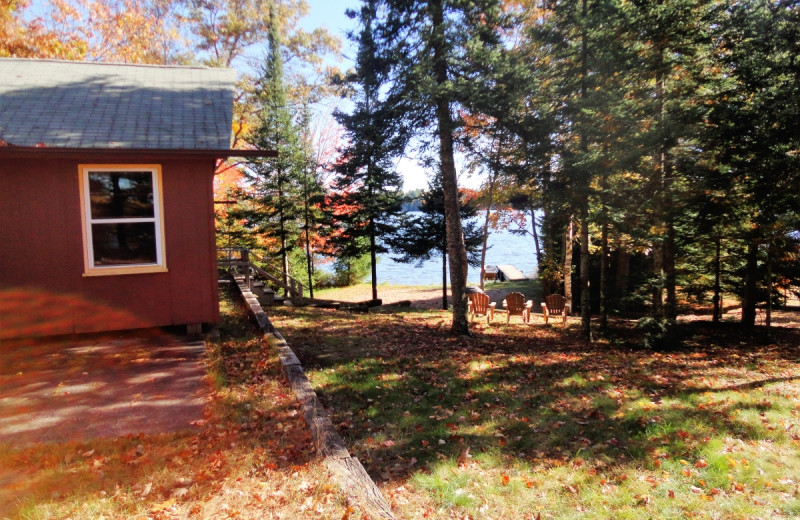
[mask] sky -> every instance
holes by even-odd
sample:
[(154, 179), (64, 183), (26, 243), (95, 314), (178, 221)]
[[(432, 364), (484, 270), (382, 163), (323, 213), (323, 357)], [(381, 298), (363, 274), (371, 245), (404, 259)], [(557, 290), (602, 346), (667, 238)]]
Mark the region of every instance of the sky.
[(345, 41), (346, 31), (356, 26), (356, 20), (351, 20), (344, 14), (346, 9), (357, 9), (360, 4), (358, 0), (307, 0), (310, 7), (310, 13), (301, 22), (304, 28), (308, 30), (319, 27), (323, 27), (328, 29), (332, 33), (339, 36)]

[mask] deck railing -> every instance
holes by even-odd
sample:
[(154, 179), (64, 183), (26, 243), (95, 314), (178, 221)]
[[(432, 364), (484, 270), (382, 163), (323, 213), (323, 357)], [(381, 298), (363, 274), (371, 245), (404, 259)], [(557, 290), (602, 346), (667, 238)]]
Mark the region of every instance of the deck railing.
[[(217, 262), (219, 267), (235, 270), (244, 275), (247, 286), (251, 286), (251, 277), (260, 278), (283, 289), (285, 294), (296, 306), (304, 303), (303, 288), (302, 283), (273, 265), (264, 258), (259, 259), (247, 248), (219, 248)], [(286, 280), (284, 284), (284, 275)]]

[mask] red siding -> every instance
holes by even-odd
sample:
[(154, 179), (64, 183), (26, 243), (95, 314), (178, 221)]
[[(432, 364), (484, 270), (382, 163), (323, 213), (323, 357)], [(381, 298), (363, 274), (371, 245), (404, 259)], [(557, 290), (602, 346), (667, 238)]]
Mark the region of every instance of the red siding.
[(210, 159), (140, 157), (138, 163), (162, 165), (164, 206), (165, 250), (168, 272), (111, 276), (84, 277), (78, 164), (132, 164), (131, 158), (110, 156), (68, 159), (3, 159), (0, 163), (0, 337), (77, 333), (145, 327), (218, 322), (212, 185), (214, 161)]

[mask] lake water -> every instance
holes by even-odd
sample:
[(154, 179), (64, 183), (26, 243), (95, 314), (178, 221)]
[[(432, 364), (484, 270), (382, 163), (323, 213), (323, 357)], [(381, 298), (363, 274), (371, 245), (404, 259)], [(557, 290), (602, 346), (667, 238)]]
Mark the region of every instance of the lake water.
[[(489, 236), (486, 265), (510, 264), (515, 266), (528, 276), (532, 276), (536, 270), (535, 247), (533, 239), (530, 235), (518, 235), (501, 230), (491, 232)], [(442, 279), (442, 258), (438, 257), (424, 263), (418, 267), (415, 263), (407, 264), (399, 263), (392, 260), (390, 255), (381, 255), (377, 268), (378, 283), (386, 283), (402, 285), (441, 285)], [(474, 284), (478, 284), (480, 277), (480, 267), (469, 267), (468, 282)]]

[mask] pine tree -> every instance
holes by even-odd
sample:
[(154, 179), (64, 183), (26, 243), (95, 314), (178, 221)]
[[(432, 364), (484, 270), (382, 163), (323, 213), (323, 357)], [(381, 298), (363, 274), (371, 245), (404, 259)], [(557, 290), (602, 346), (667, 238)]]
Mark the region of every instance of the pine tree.
[(285, 285), (287, 285), (289, 273), (289, 253), (296, 247), (299, 234), (299, 221), (302, 215), (302, 195), (301, 180), (305, 171), (304, 153), (299, 138), (300, 132), (293, 120), (291, 111), (287, 103), (286, 87), (284, 82), (281, 52), (281, 38), (272, 3), (270, 9), (269, 51), (257, 87), (259, 107), (259, 124), (254, 133), (253, 143), (258, 149), (278, 151), (277, 157), (264, 159), (252, 166), (248, 173), (249, 186), (243, 195), (248, 207), (241, 214), (266, 243), (269, 255), (280, 259)]
[[(393, 257), (395, 261), (406, 263), (421, 263), (441, 255), (442, 261), (442, 310), (448, 310), (447, 279), (448, 269), (448, 244), (444, 197), (444, 190), (441, 180), (441, 175), (436, 175), (429, 183), (428, 189), (423, 194), (419, 213), (406, 215), (394, 235), (389, 238), (388, 242), (394, 252), (401, 256)], [(480, 253), (483, 237), (483, 233), (474, 219), (477, 214), (477, 206), (465, 201), (459, 196), (459, 215), (463, 223), (465, 247), (469, 263), (474, 266), (480, 265)]]
[(307, 284), (310, 298), (314, 298), (314, 249), (312, 243), (319, 234), (320, 228), (325, 219), (325, 215), (321, 208), (321, 204), (324, 200), (325, 190), (319, 177), (313, 147), (311, 131), (311, 116), (309, 104), (303, 106), (300, 128), (302, 132), (301, 152), (302, 156), (302, 169), (298, 178), (299, 183), (302, 211), (302, 223), (301, 228), (306, 264)]
[(500, 35), (503, 24), (502, 6), (500, 0), (481, 0), (466, 2), (455, 0), (380, 0), (375, 3), (380, 16), (374, 30), (377, 53), (389, 59), (389, 102), (398, 109), (392, 125), (403, 137), (415, 132), (423, 144), (436, 146), (441, 171), (447, 233), (450, 276), (454, 301), (451, 332), (455, 334), (469, 334), (465, 288), (468, 264), (460, 215), (454, 134), (461, 123), (458, 109), (479, 113), (500, 113), (506, 108), (504, 83), (497, 78), (507, 71), (507, 54)]
[[(532, 51), (541, 53), (534, 65), (540, 69), (532, 72), (546, 88), (547, 98), (538, 100), (553, 123), (553, 131), (550, 135), (538, 134), (541, 140), (553, 140), (551, 165), (542, 169), (540, 178), (547, 220), (543, 225), (546, 237), (545, 250), (549, 253), (546, 265), (554, 266), (558, 264), (552, 257), (555, 247), (575, 217), (580, 244), (580, 303), (583, 337), (591, 338), (590, 250), (589, 243), (590, 226), (608, 221), (605, 212), (592, 212), (594, 204), (603, 197), (603, 179), (612, 172), (623, 167), (623, 154), (619, 153), (630, 125), (630, 117), (625, 101), (626, 90), (623, 80), (629, 59), (628, 50), (618, 42), (623, 26), (622, 2), (590, 2), (586, 0), (567, 0), (547, 4), (530, 26), (528, 34)], [(571, 243), (567, 241), (564, 249), (566, 259), (570, 256)], [(565, 283), (569, 283), (570, 266), (565, 264)]]
[(389, 252), (379, 239), (392, 233), (396, 229), (394, 219), (401, 211), (402, 193), (402, 179), (394, 168), (393, 159), (399, 152), (388, 118), (392, 109), (381, 101), (381, 89), (385, 81), (386, 65), (377, 54), (373, 35), (377, 1), (366, 0), (362, 6), (359, 15), (361, 30), (353, 39), (359, 43), (355, 71), (347, 78), (349, 86), (355, 91), (355, 108), (351, 114), (337, 113), (336, 118), (343, 125), (348, 145), (341, 151), (342, 161), (336, 165), (337, 176), (334, 186), (339, 204), (351, 207), (352, 211), (341, 216), (341, 233), (337, 240), (339, 257), (357, 258), (369, 253), (371, 266), (372, 299), (377, 299), (377, 254)]
[(653, 315), (659, 319), (674, 320), (677, 314), (677, 280), (676, 259), (680, 254), (679, 247), (684, 235), (694, 231), (677, 229), (678, 217), (683, 211), (682, 203), (688, 189), (686, 165), (691, 163), (702, 146), (697, 140), (705, 109), (704, 97), (710, 79), (706, 74), (715, 67), (710, 29), (715, 25), (716, 3), (709, 0), (681, 0), (672, 2), (641, 3), (630, 6), (629, 45), (638, 51), (631, 85), (636, 93), (641, 130), (639, 138), (631, 143), (639, 146), (642, 153), (639, 168), (646, 180), (645, 191), (648, 198), (646, 205), (652, 247), (653, 269), (652, 300)]
[[(759, 259), (771, 278), (771, 258), (775, 257), (774, 245), (781, 243), (791, 244), (791, 240), (784, 240), (800, 227), (797, 216), (800, 212), (800, 153), (800, 97), (797, 92), (800, 81), (800, 57), (796, 45), (800, 38), (800, 10), (796, 1), (786, 0), (771, 2), (764, 0), (751, 0), (727, 6), (718, 34), (719, 52), (726, 84), (717, 91), (709, 118), (709, 128), (716, 158), (722, 165), (719, 172), (734, 189), (738, 204), (745, 208), (750, 217), (747, 221), (748, 232), (742, 237), (747, 249), (742, 287), (743, 307), (742, 322), (750, 328), (755, 324), (758, 283), (763, 274), (759, 269)], [(766, 288), (769, 303), (772, 283), (770, 278)]]

